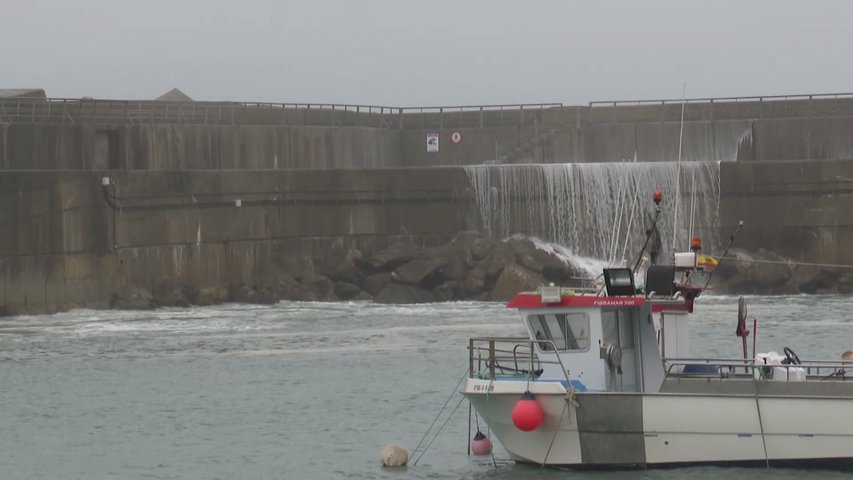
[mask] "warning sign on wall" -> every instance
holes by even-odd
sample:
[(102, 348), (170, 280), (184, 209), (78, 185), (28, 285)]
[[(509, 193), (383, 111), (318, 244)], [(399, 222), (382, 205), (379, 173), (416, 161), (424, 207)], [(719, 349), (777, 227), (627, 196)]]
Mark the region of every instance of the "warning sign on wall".
[(426, 132), (426, 150), (428, 153), (433, 152), (439, 152), (439, 134), (436, 132)]
[(459, 131), (453, 131), (450, 136), (450, 139), (453, 144), (460, 144), (462, 141), (463, 137), (461, 132)]

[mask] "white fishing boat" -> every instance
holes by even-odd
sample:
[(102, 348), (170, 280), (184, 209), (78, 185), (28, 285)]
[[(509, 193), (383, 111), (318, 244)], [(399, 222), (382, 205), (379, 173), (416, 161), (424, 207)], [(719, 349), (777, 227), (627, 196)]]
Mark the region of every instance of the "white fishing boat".
[(690, 252), (673, 254), (669, 265), (651, 265), (646, 272), (644, 289), (636, 289), (633, 268), (604, 269), (604, 287), (589, 292), (552, 286), (516, 295), (507, 306), (518, 310), (528, 336), (521, 338), (473, 338), (469, 340), (469, 376), (462, 391), (513, 460), (534, 464), (578, 468), (643, 468), (699, 465), (811, 466), (853, 469), (853, 383), (844, 370), (852, 365), (841, 360), (803, 361), (786, 345), (778, 345), (783, 354), (748, 351), (745, 304), (741, 301), (737, 335), (743, 339), (743, 358), (691, 358), (688, 316), (693, 314), (695, 299), (706, 289), (714, 262), (701, 255), (699, 240), (695, 238)]

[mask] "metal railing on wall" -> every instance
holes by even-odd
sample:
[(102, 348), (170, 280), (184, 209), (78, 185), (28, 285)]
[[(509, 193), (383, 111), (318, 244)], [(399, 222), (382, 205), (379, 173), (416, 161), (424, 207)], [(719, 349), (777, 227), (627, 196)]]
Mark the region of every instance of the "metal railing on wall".
[(589, 102), (589, 107), (614, 106), (649, 105), (666, 104), (697, 103), (745, 102), (755, 102), (774, 101), (828, 99), (849, 98), (853, 98), (853, 93), (828, 93), (826, 94), (809, 94), (754, 96), (712, 97), (702, 97), (679, 99), (658, 99), (593, 101)]
[(480, 127), (495, 125), (524, 125), (535, 121), (544, 109), (563, 107), (559, 103), (510, 104), (463, 106), (397, 107), (374, 105), (319, 103), (219, 102), (189, 102), (52, 98), (0, 98), (0, 122), (13, 123), (73, 125), (79, 123), (154, 125), (158, 124), (219, 125), (307, 125), (330, 126), (366, 126), (384, 128), (442, 128), (446, 125), (457, 127), (463, 126)]
[(467, 127), (482, 128), (488, 126), (518, 125), (522, 126), (538, 122), (543, 110), (565, 107), (562, 103), (524, 103), (517, 104), (472, 105), (452, 106), (402, 107), (399, 128), (433, 128), (442, 129), (449, 125), (454, 128)]
[(758, 119), (764, 116), (816, 116), (853, 115), (853, 93), (786, 95), (594, 101), (585, 106), (568, 107), (561, 103), (528, 103), (481, 105), (405, 107), (372, 105), (324, 103), (218, 102), (195, 101), (181, 102), (149, 100), (118, 100), (55, 98), (0, 98), (0, 122), (12, 124), (25, 123), (71, 125), (79, 123), (149, 125), (280, 125), (357, 126), (405, 129), (479, 128), (501, 126), (537, 126), (542, 124), (544, 112), (557, 109), (560, 114), (548, 116), (551, 123), (574, 124), (579, 128), (588, 113), (601, 120), (600, 112), (610, 110), (613, 121), (619, 109), (635, 107), (658, 107), (660, 116), (682, 104), (706, 104), (713, 117), (713, 111)]
[(46, 99), (30, 98), (0, 98), (0, 121), (8, 123), (36, 123), (70, 125), (77, 123), (141, 124), (288, 125), (358, 125), (390, 128), (400, 109), (395, 107), (368, 105), (304, 103), (220, 102), (184, 102), (50, 98)]
[[(663, 119), (683, 105), (703, 104), (706, 118), (712, 119), (716, 116), (739, 118), (762, 118), (766, 117), (783, 118), (789, 117), (844, 116), (853, 115), (853, 93), (845, 92), (841, 93), (750, 96), (711, 97), (628, 100), (604, 101), (593, 101), (588, 104), (591, 119), (603, 119), (601, 115), (595, 114), (609, 109), (611, 121), (617, 121), (617, 111), (631, 107), (644, 108), (656, 108), (659, 116), (658, 120)], [(638, 120), (637, 116), (627, 116), (629, 122)]]

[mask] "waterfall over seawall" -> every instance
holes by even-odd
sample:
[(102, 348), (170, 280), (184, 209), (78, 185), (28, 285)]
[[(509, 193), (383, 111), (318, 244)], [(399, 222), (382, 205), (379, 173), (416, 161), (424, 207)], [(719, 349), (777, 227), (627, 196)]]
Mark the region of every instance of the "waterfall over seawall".
[[(634, 262), (645, 238), (645, 230), (651, 226), (654, 210), (652, 195), (654, 191), (662, 191), (664, 198), (661, 216), (658, 224), (663, 254), (688, 250), (692, 220), (693, 234), (702, 237), (705, 251), (712, 253), (718, 250), (719, 192), (720, 162), (663, 162), (631, 163), (593, 163), (530, 165), (466, 166), (466, 172), (476, 194), (483, 230), (498, 237), (521, 234), (562, 245), (578, 255), (601, 259), (611, 263)], [(679, 179), (677, 218), (675, 204), (677, 177)]]

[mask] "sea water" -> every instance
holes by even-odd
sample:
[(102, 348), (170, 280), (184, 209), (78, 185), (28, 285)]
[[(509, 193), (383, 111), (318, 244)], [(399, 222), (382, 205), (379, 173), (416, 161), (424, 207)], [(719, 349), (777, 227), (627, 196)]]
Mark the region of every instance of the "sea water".
[[(224, 305), (215, 307), (134, 312), (81, 310), (52, 315), (0, 318), (0, 479), (321, 479), (352, 478), (427, 479), (618, 478), (643, 479), (710, 478), (741, 479), (847, 478), (847, 474), (828, 471), (772, 470), (710, 467), (634, 472), (570, 472), (515, 464), (498, 445), (493, 458), (468, 456), (468, 406), (459, 393), (459, 382), (467, 372), (467, 339), (472, 336), (509, 336), (523, 334), (516, 312), (496, 303), (456, 303), (398, 306), (357, 303), (281, 303), (271, 306)], [(748, 296), (750, 328), (753, 316), (758, 319), (757, 351), (792, 349), (804, 360), (838, 359), (843, 351), (853, 349), (853, 298), (846, 296)], [(696, 355), (740, 357), (742, 341), (734, 335), (737, 311), (736, 297), (700, 297), (690, 333)], [(387, 443), (403, 443), (413, 455), (409, 468), (387, 469), (380, 467), (379, 452)], [(434, 431), (443, 425), (436, 436), (423, 437), (435, 419)], [(412, 452), (421, 439), (428, 450)]]

